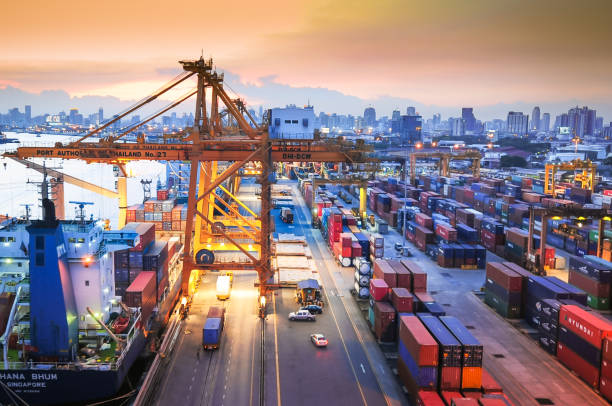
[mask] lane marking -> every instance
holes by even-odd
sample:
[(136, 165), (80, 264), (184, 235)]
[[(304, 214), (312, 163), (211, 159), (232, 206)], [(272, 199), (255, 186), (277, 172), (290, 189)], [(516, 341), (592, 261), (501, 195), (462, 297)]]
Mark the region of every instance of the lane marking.
[(361, 362), (360, 365), (360, 366), (363, 373), (364, 375), (366, 372), (364, 366)]
[(281, 406), (280, 380), (279, 361), (278, 343), (277, 328), (277, 311), (276, 306), (275, 295), (272, 295), (273, 300), (274, 316), (274, 332), (275, 354), (276, 376), (277, 398), (277, 406)]
[(192, 389), (192, 385), (189, 385), (188, 390), (191, 391)]

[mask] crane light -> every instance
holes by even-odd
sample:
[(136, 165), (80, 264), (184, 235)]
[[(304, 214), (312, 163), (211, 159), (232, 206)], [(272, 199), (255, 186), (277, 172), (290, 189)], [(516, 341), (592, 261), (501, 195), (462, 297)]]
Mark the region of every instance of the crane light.
[(266, 297), (262, 295), (263, 296), (260, 296), (259, 300), (259, 304), (261, 308), (265, 307), (266, 303)]

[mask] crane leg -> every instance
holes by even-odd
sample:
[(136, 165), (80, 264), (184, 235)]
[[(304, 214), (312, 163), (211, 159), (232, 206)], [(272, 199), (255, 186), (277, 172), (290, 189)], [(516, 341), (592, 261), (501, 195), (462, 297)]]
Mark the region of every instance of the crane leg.
[(119, 176), (117, 179), (117, 191), (119, 195), (119, 207), (118, 228), (120, 229), (124, 227), (126, 223), (127, 196), (127, 178), (124, 176)]

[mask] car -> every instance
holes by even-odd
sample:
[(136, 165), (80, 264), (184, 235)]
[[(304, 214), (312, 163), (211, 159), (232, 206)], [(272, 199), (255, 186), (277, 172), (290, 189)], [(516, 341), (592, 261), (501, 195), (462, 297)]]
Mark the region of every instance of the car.
[(314, 304), (310, 304), (312, 305), (305, 306), (300, 308), (300, 310), (306, 310), (310, 312), (312, 314), (322, 314), (322, 307)]
[(403, 246), (403, 243), (401, 242), (396, 242), (394, 246), (394, 247), (396, 251), (401, 251)]
[(319, 333), (315, 333), (310, 335), (310, 338), (313, 344), (318, 347), (325, 347), (328, 345), (328, 341), (324, 335)]
[(304, 320), (309, 321), (315, 321), (315, 316), (312, 314), (307, 310), (299, 310), (296, 312), (291, 312), (288, 317), (290, 321), (300, 321)]

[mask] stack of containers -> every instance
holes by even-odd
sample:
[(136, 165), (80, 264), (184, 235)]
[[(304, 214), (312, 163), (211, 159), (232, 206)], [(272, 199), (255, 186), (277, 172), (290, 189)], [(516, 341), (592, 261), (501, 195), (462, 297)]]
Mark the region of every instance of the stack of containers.
[[(172, 227), (172, 231), (180, 231), (185, 229), (182, 225), (182, 221), (186, 221), (186, 210), (183, 210), (188, 205), (182, 204), (177, 204), (172, 210), (171, 215)], [(185, 218), (183, 218), (183, 211), (185, 212)]]
[(419, 392), (417, 393), (415, 401), (417, 406), (446, 406), (445, 402), (442, 399), (436, 392), (428, 390), (419, 390)]
[(476, 244), (479, 240), (478, 232), (472, 227), (465, 224), (457, 224), (455, 228), (457, 232), (457, 238), (459, 242), (470, 244)]
[[(481, 222), (481, 240), (483, 245), (489, 250), (497, 254), (498, 248), (496, 247), (504, 247), (504, 225), (490, 218), (483, 218)], [(500, 254), (503, 255), (503, 252)]]
[(132, 231), (138, 233), (139, 237), (139, 244), (127, 250), (122, 250), (114, 252), (115, 262), (115, 291), (117, 296), (124, 296), (127, 288), (143, 270), (143, 254), (153, 242), (155, 239), (155, 229), (153, 224), (147, 223), (134, 223), (127, 223), (121, 231)]
[(168, 241), (154, 241), (144, 254), (143, 259), (143, 271), (153, 271), (156, 275), (156, 283), (157, 299), (159, 300), (168, 285)]
[(483, 346), (465, 327), (459, 320), (452, 316), (444, 316), (439, 319), (457, 339), (461, 343), (463, 357), (461, 365), (462, 371), (461, 386), (462, 390), (480, 390), (482, 382), (482, 372)]
[(486, 268), (485, 295), (485, 303), (492, 307), (502, 316), (508, 318), (521, 318), (521, 313), (523, 282), (523, 277), (507, 267), (503, 263), (495, 262), (488, 262)]
[(537, 315), (539, 320), (538, 329), (538, 342), (546, 351), (555, 356), (557, 352), (558, 335), (559, 331), (559, 314), (562, 304), (560, 301), (553, 299), (543, 299), (537, 309)]
[(528, 324), (537, 329), (539, 324), (538, 311), (539, 303), (545, 299), (570, 299), (570, 293), (549, 281), (543, 277), (537, 276), (532, 276), (527, 279), (527, 294), (525, 314), (526, 320)]
[(421, 269), (419, 265), (413, 261), (404, 259), (400, 261), (403, 266), (411, 273), (411, 283), (410, 288), (413, 293), (422, 292), (427, 292), (427, 273)]
[(420, 389), (435, 389), (437, 385), (438, 353), (438, 346), (435, 340), (416, 316), (406, 315), (401, 315), (399, 319), (400, 325), (399, 329), (398, 358), (397, 364), (398, 372), (401, 381), (414, 398)]
[(590, 307), (601, 310), (606, 310), (610, 309), (610, 289), (612, 278), (612, 267), (607, 265), (605, 261), (593, 256), (586, 256), (583, 258), (571, 256), (569, 260), (569, 283), (585, 291), (588, 295), (587, 303)]
[(442, 241), (447, 242), (457, 242), (457, 230), (447, 223), (441, 222), (436, 222), (435, 229), (435, 233)]
[(151, 315), (157, 302), (156, 286), (156, 277), (155, 272), (142, 271), (126, 290), (124, 300), (125, 304), (129, 307), (137, 308), (141, 307), (142, 320), (145, 324)]
[(382, 258), (384, 254), (384, 237), (379, 234), (371, 234), (369, 239), (370, 243), (370, 257), (372, 263), (378, 258)]
[(600, 384), (600, 392), (608, 401), (612, 402), (612, 337), (605, 337), (603, 343), (602, 352), (602, 356)]
[(459, 390), (461, 387), (461, 372), (462, 348), (459, 342), (437, 317), (430, 315), (420, 314), (418, 317), (438, 344), (438, 352), (439, 356), (438, 361), (439, 366), (437, 379), (438, 381), (438, 390)]
[(524, 261), (525, 255), (528, 248), (528, 233), (520, 229), (516, 228), (511, 228), (506, 231), (505, 253), (505, 257), (511, 261), (522, 265)]
[(557, 351), (557, 356), (562, 363), (574, 371), (588, 384), (594, 388), (599, 388), (603, 340), (607, 337), (612, 336), (612, 323), (574, 305), (565, 305), (560, 308), (559, 319), (559, 339)]
[(397, 330), (396, 323), (396, 311), (390, 303), (385, 301), (375, 301), (373, 306), (374, 318), (374, 330), (376, 338), (381, 342), (394, 342), (396, 338), (395, 334)]
[(157, 190), (157, 200), (167, 200), (168, 198), (168, 190), (166, 189), (159, 189), (161, 190)]
[(374, 266), (373, 279), (383, 279), (387, 284), (389, 288), (397, 287), (397, 273), (386, 260), (380, 259), (376, 259), (374, 262)]
[(435, 301), (433, 297), (426, 292), (414, 292), (415, 300), (415, 308), (419, 312), (439, 317), (440, 316), (445, 316), (446, 314), (443, 308)]

